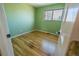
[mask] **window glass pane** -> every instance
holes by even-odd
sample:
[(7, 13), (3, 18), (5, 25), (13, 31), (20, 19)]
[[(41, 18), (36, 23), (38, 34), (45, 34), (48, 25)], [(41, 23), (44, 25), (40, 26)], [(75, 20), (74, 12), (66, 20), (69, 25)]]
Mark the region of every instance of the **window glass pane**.
[(52, 11), (45, 11), (45, 20), (52, 20)]
[(68, 10), (67, 17), (66, 21), (69, 22), (74, 22), (78, 11), (78, 8), (69, 8)]
[(54, 10), (53, 13), (53, 20), (61, 20), (62, 18), (62, 16), (63, 10)]
[(45, 11), (45, 20), (47, 20), (47, 11)]

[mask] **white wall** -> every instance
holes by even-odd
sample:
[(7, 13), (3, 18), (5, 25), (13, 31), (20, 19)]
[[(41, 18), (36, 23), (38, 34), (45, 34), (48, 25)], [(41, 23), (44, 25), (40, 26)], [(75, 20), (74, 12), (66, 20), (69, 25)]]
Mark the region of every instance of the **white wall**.
[(79, 10), (78, 13), (76, 20), (72, 33), (71, 37), (72, 41), (74, 40), (75, 41), (79, 41)]

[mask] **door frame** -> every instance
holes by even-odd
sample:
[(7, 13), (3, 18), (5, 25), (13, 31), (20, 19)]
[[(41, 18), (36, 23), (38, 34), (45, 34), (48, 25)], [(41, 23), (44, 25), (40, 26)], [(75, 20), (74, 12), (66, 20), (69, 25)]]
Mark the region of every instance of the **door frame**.
[[(64, 13), (63, 22), (62, 22), (61, 29), (60, 29), (60, 35), (58, 40), (58, 53), (57, 54), (58, 56), (65, 56), (67, 54), (68, 46), (69, 46), (69, 44), (73, 40), (71, 39), (72, 32), (74, 25), (76, 21), (76, 17), (74, 22), (72, 22), (71, 27), (69, 29), (71, 29), (71, 31), (70, 32), (66, 32), (66, 33), (61, 30), (64, 29), (63, 26), (66, 23), (67, 13), (69, 8), (74, 8), (77, 7), (79, 4), (76, 4), (76, 3), (67, 3), (65, 4), (65, 13)], [(62, 43), (62, 39), (63, 39), (63, 43)], [(77, 16), (76, 16), (77, 17)], [(65, 27), (65, 26), (64, 27)]]
[(9, 29), (6, 15), (4, 7), (4, 4), (1, 3), (0, 6), (0, 45), (1, 55), (4, 56), (14, 56), (13, 49), (11, 41), (11, 38), (7, 38), (7, 34), (9, 34)]
[(56, 55), (59, 56), (63, 56), (64, 54), (63, 55), (62, 50), (61, 39), (61, 30), (63, 25), (62, 24), (67, 21), (66, 20), (68, 9), (68, 3), (65, 3), (64, 12), (62, 21), (60, 29), (60, 34), (58, 40), (57, 51)]

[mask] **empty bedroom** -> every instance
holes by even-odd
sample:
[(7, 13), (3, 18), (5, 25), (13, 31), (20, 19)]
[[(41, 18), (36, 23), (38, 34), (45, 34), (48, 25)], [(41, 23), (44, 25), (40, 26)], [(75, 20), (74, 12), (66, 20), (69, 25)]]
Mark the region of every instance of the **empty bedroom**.
[(0, 19), (1, 17), (0, 22), (0, 55), (13, 56), (11, 55), (16, 56), (55, 56), (59, 55), (63, 56), (68, 55), (79, 55), (79, 54), (78, 50), (79, 46), (75, 45), (77, 44), (79, 40), (78, 41), (79, 36), (77, 35), (79, 35), (78, 30), (78, 23), (79, 25), (78, 21), (79, 17), (78, 19), (79, 9), (79, 4), (71, 3), (73, 4), (65, 3), (3, 3), (5, 4), (0, 4)]
[(65, 4), (63, 3), (62, 5), (61, 3), (57, 4), (51, 4), (53, 3), (49, 4), (13, 4), (15, 3), (10, 4), (6, 3), (8, 4), (4, 4), (5, 13), (7, 17), (7, 20), (10, 34), (8, 34), (8, 37), (11, 37), (12, 44), (14, 53), (14, 55), (29, 56), (35, 56), (33, 55), (37, 56), (35, 55), (40, 56), (48, 56), (55, 55), (57, 46), (58, 38), (61, 25), (63, 14)]

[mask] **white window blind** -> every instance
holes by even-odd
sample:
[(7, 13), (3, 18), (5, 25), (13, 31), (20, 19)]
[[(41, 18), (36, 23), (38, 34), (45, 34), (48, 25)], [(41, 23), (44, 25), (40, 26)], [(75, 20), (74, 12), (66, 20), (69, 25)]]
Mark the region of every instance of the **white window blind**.
[(56, 10), (51, 10), (45, 11), (44, 15), (45, 15), (44, 19), (47, 20), (62, 20), (63, 13), (63, 9), (60, 9)]

